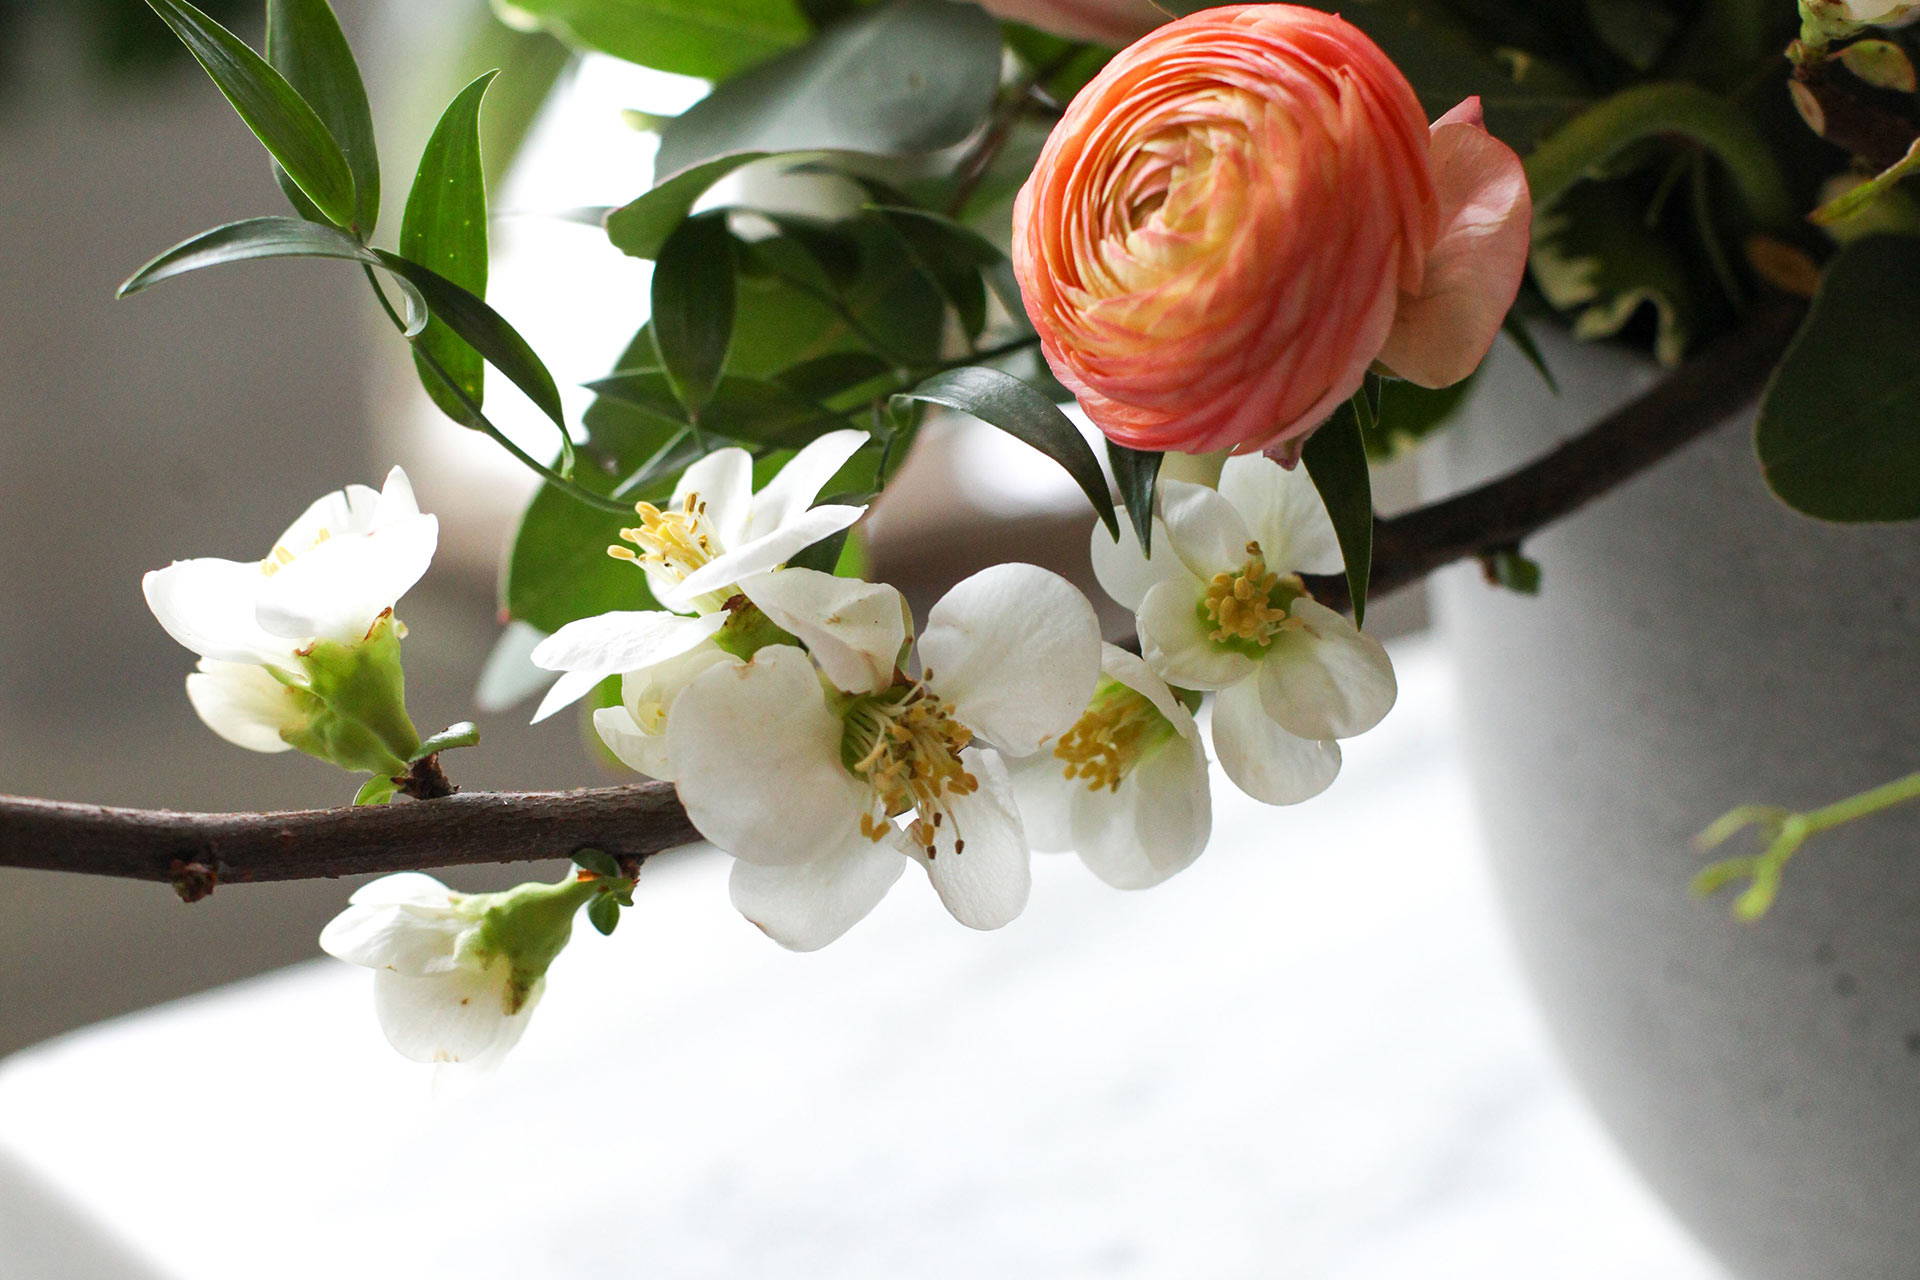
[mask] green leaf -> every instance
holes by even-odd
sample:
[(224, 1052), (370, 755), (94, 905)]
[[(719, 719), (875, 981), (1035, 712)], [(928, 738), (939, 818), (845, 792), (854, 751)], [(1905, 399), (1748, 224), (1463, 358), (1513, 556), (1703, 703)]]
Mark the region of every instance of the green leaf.
[[(482, 99), (496, 73), (489, 71), (466, 86), (446, 109), (424, 149), (403, 216), (400, 244), (402, 256), (429, 268), (476, 297), (485, 297), (489, 271), (486, 182), (481, 158), (479, 118)], [(446, 321), (436, 316), (416, 341), (416, 367), (424, 388), (440, 409), (456, 422), (472, 426), (473, 413), (427, 363), (426, 352), (451, 376), (474, 406), (484, 405), (484, 362), (479, 351), (455, 333)]]
[(1450, 421), (1478, 375), (1477, 369), (1474, 374), (1445, 388), (1431, 389), (1401, 381), (1389, 381), (1380, 387), (1378, 408), (1362, 426), (1369, 459), (1387, 461), (1400, 456)]
[(354, 176), (342, 149), (318, 114), (275, 68), (220, 24), (184, 0), (146, 0), (202, 66), (245, 123), (324, 216), (342, 228), (354, 224), (357, 208)]
[(720, 157), (670, 175), (642, 196), (606, 215), (605, 226), (611, 242), (625, 254), (644, 259), (655, 259), (671, 234), (687, 217), (694, 205), (710, 188), (744, 165), (770, 157), (768, 152), (742, 152)]
[[(208, 267), (243, 261), (288, 258), (331, 258), (392, 270), (382, 257), (345, 232), (325, 224), (289, 217), (263, 217), (226, 224), (185, 240), (146, 263), (118, 288), (118, 297), (130, 296), (158, 283)], [(408, 329), (417, 333), (427, 322), (429, 313), (422, 292), (402, 275), (397, 281), (404, 297)]]
[(590, 901), (587, 910), (589, 922), (602, 936), (610, 936), (618, 926), (621, 914), (620, 905), (611, 894), (601, 893)]
[(691, 423), (698, 421), (722, 373), (733, 334), (736, 300), (733, 240), (723, 209), (686, 218), (662, 246), (651, 283), (653, 333), (662, 364)]
[[(376, 142), (368, 98), (358, 66), (328, 0), (268, 0), (266, 40), (268, 61), (309, 104), (338, 145), (354, 180), (355, 208), (353, 224), (363, 236), (372, 234), (378, 219), (381, 184)], [(277, 169), (276, 178), (285, 177), (285, 169)]]
[(540, 25), (573, 44), (664, 71), (713, 80), (724, 80), (745, 68), (808, 40), (812, 30), (801, 8), (794, 0), (496, 0), (496, 7), (514, 17)]
[(1516, 549), (1506, 549), (1493, 552), (1481, 559), (1488, 578), (1493, 584), (1518, 594), (1539, 595), (1542, 582), (1542, 571), (1540, 565)]
[(572, 862), (581, 869), (604, 879), (623, 879), (624, 875), (617, 860), (611, 855), (599, 849), (582, 849), (572, 855)]
[(572, 621), (606, 612), (658, 608), (646, 586), (644, 574), (633, 565), (610, 557), (606, 549), (617, 541), (621, 518), (593, 509), (549, 484), (537, 492), (522, 516), (505, 569), (502, 598), (508, 615), (550, 633)]
[[(716, 381), (704, 409), (712, 433), (743, 442), (795, 448), (824, 433), (848, 425), (846, 415), (835, 413), (779, 384), (727, 374)], [(683, 424), (687, 423), (672, 379), (661, 369), (643, 368), (621, 371), (588, 384), (598, 394), (642, 409), (660, 418)]]
[(1373, 534), (1373, 511), (1370, 476), (1362, 432), (1367, 412), (1364, 396), (1358, 394), (1309, 437), (1302, 456), (1309, 475), (1326, 506), (1342, 550), (1356, 627), (1363, 624), (1371, 569)]
[[(1489, 130), (1523, 153), (1591, 98), (1582, 81), (1546, 57), (1512, 55), (1436, 0), (1329, 0), (1309, 6), (1338, 14), (1368, 34), (1405, 73), (1430, 118), (1436, 118), (1470, 95), (1481, 97)], [(1168, 11), (1183, 14), (1235, 0), (1155, 0)]]
[(1643, 305), (1656, 310), (1655, 356), (1668, 366), (1679, 362), (1699, 325), (1699, 292), (1672, 240), (1647, 226), (1640, 207), (1618, 184), (1582, 183), (1536, 216), (1531, 270), (1541, 293), (1556, 310), (1574, 313), (1573, 334), (1588, 341), (1618, 334)]
[(393, 778), (385, 775), (377, 775), (367, 779), (357, 791), (352, 802), (354, 808), (389, 804), (398, 793), (399, 787)]
[(889, 155), (924, 154), (962, 141), (990, 111), (1000, 82), (1001, 45), (998, 25), (977, 6), (944, 0), (892, 0), (837, 23), (811, 42), (729, 81), (663, 128), (656, 164), (660, 172), (672, 173), (739, 151), (846, 150)]
[(1517, 311), (1510, 311), (1503, 321), (1502, 329), (1554, 395), (1559, 396), (1560, 389), (1556, 379), (1549, 368), (1525, 321)]
[(472, 722), (459, 722), (444, 729), (422, 741), (418, 749), (406, 763), (412, 764), (429, 756), (445, 751), (476, 746), (480, 740), (480, 731)]
[(876, 206), (876, 212), (899, 240), (909, 257), (953, 310), (969, 342), (977, 340), (987, 324), (987, 284), (982, 272), (1005, 261), (1005, 255), (994, 245), (974, 231), (928, 211), (911, 208)]
[(1764, 395), (1755, 440), (1767, 483), (1787, 505), (1816, 518), (1841, 522), (1898, 521), (1920, 518), (1920, 361), (1915, 360), (1915, 334), (1920, 332), (1920, 239), (1878, 236), (1847, 244), (1830, 265), (1808, 317)]
[(1039, 390), (1003, 371), (983, 366), (969, 366), (937, 374), (895, 398), (893, 402), (918, 401), (960, 410), (997, 427), (1058, 462), (1081, 487), (1110, 533), (1117, 538), (1120, 530), (1106, 479), (1091, 448), (1076, 426)]
[(431, 312), (525, 393), (560, 429), (564, 453), (571, 449), (558, 389), (549, 371), (524, 338), (484, 300), (427, 267), (403, 257), (380, 250), (372, 251), (383, 266), (416, 286)]
[(1165, 454), (1133, 450), (1108, 440), (1107, 450), (1122, 502), (1144, 553), (1151, 554), (1155, 488)]

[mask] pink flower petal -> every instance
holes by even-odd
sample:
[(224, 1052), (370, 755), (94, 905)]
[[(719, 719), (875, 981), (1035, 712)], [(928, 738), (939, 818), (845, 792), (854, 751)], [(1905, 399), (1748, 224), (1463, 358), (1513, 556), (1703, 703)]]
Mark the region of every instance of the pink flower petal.
[(1480, 127), (1478, 98), (1470, 98), (1436, 121), (1431, 131), (1432, 161), (1441, 214), (1441, 234), (1427, 260), (1425, 277), (1418, 294), (1405, 296), (1378, 361), (1398, 376), (1425, 387), (1445, 387), (1469, 375), (1484, 359), (1516, 295), (1528, 256), (1532, 202), (1519, 156)]

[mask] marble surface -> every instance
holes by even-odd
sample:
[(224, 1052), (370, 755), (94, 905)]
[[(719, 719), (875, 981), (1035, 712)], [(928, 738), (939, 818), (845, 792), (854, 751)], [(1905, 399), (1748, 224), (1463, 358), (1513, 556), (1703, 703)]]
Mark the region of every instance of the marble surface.
[(1334, 791), (1297, 810), (1269, 810), (1222, 791), (1213, 849), (1174, 882), (1140, 895), (1107, 890), (1068, 857), (1042, 857), (1028, 914), (998, 935), (959, 929), (912, 876), (847, 939), (812, 957), (784, 954), (730, 911), (722, 856), (700, 851), (652, 865), (615, 938), (584, 932), (556, 966), (549, 995), (514, 1058), (484, 1079), (412, 1067), (390, 1055), (373, 1024), (368, 973), (323, 959), (54, 1041), (0, 1063), (0, 1273), (12, 1280), (301, 1280), (342, 1277), (564, 1278), (1304, 1277), (1311, 1280), (1712, 1279), (1720, 1275), (1609, 1148), (1547, 1053), (1495, 925), (1450, 727), (1457, 713), (1436, 655), (1417, 645), (1398, 649), (1403, 701), (1381, 729), (1354, 745)]

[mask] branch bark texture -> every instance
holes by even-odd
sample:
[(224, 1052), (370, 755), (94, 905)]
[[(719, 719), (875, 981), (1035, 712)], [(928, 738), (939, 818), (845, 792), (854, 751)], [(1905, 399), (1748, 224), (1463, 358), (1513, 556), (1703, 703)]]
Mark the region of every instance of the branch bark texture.
[[(388, 806), (270, 813), (207, 814), (126, 809), (0, 796), (0, 865), (170, 883), (189, 901), (204, 896), (218, 884), (324, 878), (445, 866), (556, 859), (590, 848), (635, 860), (699, 839), (670, 784), (646, 784), (564, 792), (466, 793)], [(1373, 579), (1377, 595), (1404, 587), (1453, 562), (1517, 547), (1526, 537), (1648, 469), (1750, 402), (1778, 362), (1804, 311), (1797, 302), (1771, 301), (1757, 308), (1740, 328), (1717, 340), (1645, 394), (1599, 421), (1589, 430), (1503, 478), (1377, 524)], [(1333, 607), (1347, 604), (1344, 579), (1311, 579), (1315, 595)]]

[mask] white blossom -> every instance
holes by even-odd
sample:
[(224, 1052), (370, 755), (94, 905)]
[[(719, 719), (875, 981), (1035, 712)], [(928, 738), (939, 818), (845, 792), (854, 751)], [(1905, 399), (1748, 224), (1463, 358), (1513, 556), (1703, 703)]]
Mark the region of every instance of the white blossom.
[(1297, 573), (1337, 573), (1342, 565), (1338, 543), (1324, 508), (1305, 473), (1253, 454), (1227, 461), (1216, 489), (1171, 480), (1161, 483), (1151, 559), (1125, 524), (1119, 541), (1097, 526), (1092, 537), (1095, 572), (1110, 595), (1136, 613), (1144, 658), (1154, 671), (1175, 687), (1215, 693), (1211, 724), (1213, 748), (1229, 778), (1255, 799), (1277, 804), (1295, 803), (1320, 793), (1337, 775), (1341, 759), (1337, 741), (1371, 729), (1390, 709), (1397, 692), (1390, 661), (1380, 644), (1310, 596)]
[(1028, 564), (991, 567), (961, 583), (935, 605), (917, 645), (923, 669), (876, 686), (864, 673), (893, 664), (896, 647), (846, 644), (842, 671), (861, 677), (847, 681), (791, 644), (761, 648), (748, 663), (710, 667), (680, 693), (667, 727), (668, 751), (682, 802), (702, 835), (736, 858), (731, 897), (743, 914), (785, 946), (806, 951), (825, 945), (865, 916), (897, 878), (908, 858), (920, 863), (954, 918), (974, 928), (1000, 928), (1023, 910), (1030, 886), (1029, 849), (1002, 757), (1027, 756), (1074, 723), (1091, 698), (1099, 670), (1098, 624), (1086, 599), (1059, 576)]
[(1034, 849), (1075, 852), (1100, 879), (1121, 890), (1152, 887), (1191, 864), (1204, 851), (1212, 828), (1208, 763), (1194, 718), (1179, 696), (1137, 656), (1111, 645), (1103, 645), (1102, 679), (1085, 713), (1047, 750), (1014, 762), (1010, 769), (1025, 826)]
[(205, 723), (226, 740), (259, 751), (285, 750), (284, 733), (305, 722), (300, 690), (305, 678), (300, 654), (321, 640), (352, 646), (362, 640), (425, 573), (437, 544), (437, 519), (420, 512), (405, 473), (396, 466), (379, 492), (357, 484), (314, 501), (261, 560), (240, 562), (214, 558), (185, 559), (144, 575), (143, 590), (152, 613), (172, 637), (203, 659), (187, 681), (190, 700)]

